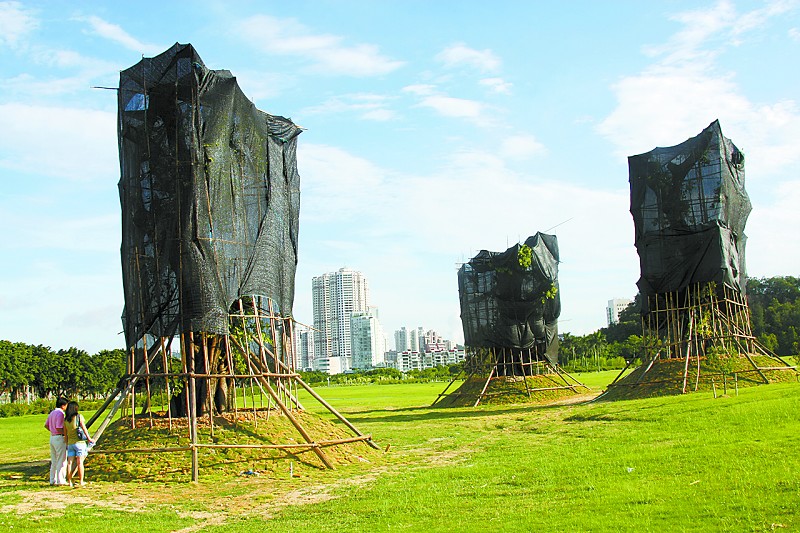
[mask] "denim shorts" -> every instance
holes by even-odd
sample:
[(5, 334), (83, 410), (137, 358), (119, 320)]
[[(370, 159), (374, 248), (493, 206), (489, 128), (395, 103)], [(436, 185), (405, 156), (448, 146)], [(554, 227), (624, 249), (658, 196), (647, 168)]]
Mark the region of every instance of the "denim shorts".
[(85, 458), (88, 454), (88, 449), (86, 441), (80, 441), (77, 443), (68, 445), (67, 452), (67, 457), (83, 457)]

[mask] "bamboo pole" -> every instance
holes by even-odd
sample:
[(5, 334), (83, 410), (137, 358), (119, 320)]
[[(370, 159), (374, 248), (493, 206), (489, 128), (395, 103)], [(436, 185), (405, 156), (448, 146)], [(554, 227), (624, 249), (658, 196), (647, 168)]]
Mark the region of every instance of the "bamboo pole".
[[(93, 415), (86, 424), (87, 430), (91, 426), (117, 397), (119, 393), (127, 388), (122, 385), (125, 379), (122, 379), (115, 389), (106, 399), (103, 405)], [(135, 383), (137, 374), (132, 374), (134, 383)], [(139, 370), (143, 370), (144, 363), (140, 366)], [(95, 442), (100, 438), (95, 434)], [(153, 356), (154, 359), (158, 354), (157, 352)], [(123, 394), (123, 398), (128, 394)], [(130, 379), (131, 375), (126, 376)]]
[[(206, 378), (205, 382), (205, 386), (208, 408), (208, 414), (211, 438), (213, 438), (214, 434), (213, 411), (213, 402), (212, 395), (211, 378)], [(203, 355), (205, 372), (209, 374), (211, 373), (210, 362), (208, 351), (208, 336), (207, 332), (203, 332), (201, 336), (202, 350)]]
[[(297, 398), (292, 395), (290, 391), (287, 391), (286, 394), (288, 394), (290, 400), (299, 406), (299, 402)], [(257, 367), (264, 364), (256, 358), (253, 358), (252, 361), (253, 365)], [(265, 378), (267, 374), (256, 374), (257, 379)], [(283, 388), (283, 384), (277, 381), (276, 385), (281, 388)], [(300, 406), (299, 409), (303, 409)], [(263, 393), (263, 389), (262, 390)]]
[[(295, 417), (289, 409), (281, 402), (279, 397), (266, 379), (264, 377), (264, 384), (266, 387), (269, 394), (294, 426), (307, 442), (311, 443), (313, 440), (299, 421)], [(335, 469), (335, 467), (322, 450), (315, 446), (314, 450), (317, 455), (328, 468)]]
[[(226, 335), (224, 338), (226, 358), (230, 374), (234, 376), (235, 372), (234, 364), (230, 345), (230, 335)], [(238, 422), (238, 408), (236, 384), (236, 379), (231, 377), (231, 384), (233, 399), (233, 403), (235, 418)]]
[[(199, 461), (197, 443), (198, 443), (197, 432), (197, 414), (196, 391), (196, 377), (189, 377), (189, 421), (190, 431), (191, 453), (192, 467), (191, 478), (193, 482), (197, 482), (199, 477)], [(195, 368), (194, 345), (194, 333), (189, 331), (189, 357), (186, 357), (190, 364), (190, 373), (194, 374)]]
[[(169, 381), (171, 377), (169, 375), (165, 376), (164, 375), (166, 400), (166, 410), (168, 417), (168, 422), (170, 433), (172, 430), (171, 396), (170, 384)], [(167, 356), (167, 349), (164, 343), (164, 337), (160, 337), (160, 342), (162, 357), (164, 372), (169, 373), (171, 369), (170, 366), (170, 361)], [(170, 346), (171, 344), (172, 338), (170, 338)]]
[(683, 378), (682, 393), (685, 394), (688, 380), (688, 375), (691, 352), (691, 337), (693, 329), (693, 324), (692, 315), (690, 312), (687, 318), (689, 319), (688, 328), (688, 337), (686, 349), (686, 358), (684, 371)]
[[(308, 385), (300, 378), (296, 377), (297, 382), (311, 395), (352, 431), (359, 436), (364, 436), (364, 434), (362, 433), (341, 414), (326, 401), (312, 388)], [(381, 449), (371, 439), (366, 442), (375, 449)]]
[(492, 366), (492, 367), (488, 377), (473, 407), (477, 407), (481, 400), (481, 399), (486, 391), (493, 375), (496, 369), (496, 364)]
[[(146, 390), (147, 398), (147, 404), (149, 419), (149, 423), (151, 428), (153, 427), (152, 408), (152, 394), (150, 384), (150, 376), (148, 375), (145, 379)], [(143, 354), (145, 366), (145, 372), (149, 374), (150, 370), (148, 354), (147, 335), (143, 335)]]
[[(372, 438), (369, 436), (338, 439), (324, 440), (308, 443), (264, 444), (197, 444), (195, 448), (224, 449), (307, 449), (328, 447), (337, 445), (363, 441)], [(176, 447), (136, 448), (116, 449), (93, 449), (92, 454), (114, 454), (137, 453), (178, 452), (192, 451), (192, 446), (178, 446)]]
[(432, 408), (439, 402), (442, 397), (446, 396), (447, 391), (458, 378), (464, 373), (464, 369), (462, 368), (457, 375), (453, 378), (442, 392), (437, 397), (431, 405)]
[[(244, 309), (241, 297), (238, 301), (238, 305), (242, 322), (243, 338), (243, 344), (242, 349), (247, 365), (248, 372), (252, 375), (253, 371), (249, 356), (249, 344), (250, 344), (246, 319), (244, 317)], [(255, 396), (253, 384), (253, 378), (251, 377), (249, 381), (250, 383), (250, 391), (253, 414), (256, 421), (256, 428), (257, 426), (257, 420), (255, 417), (256, 410), (255, 401)]]

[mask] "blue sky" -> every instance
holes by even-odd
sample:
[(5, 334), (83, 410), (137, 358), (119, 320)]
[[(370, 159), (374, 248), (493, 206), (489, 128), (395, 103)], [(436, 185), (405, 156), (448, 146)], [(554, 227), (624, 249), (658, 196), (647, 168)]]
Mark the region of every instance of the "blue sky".
[(457, 266), (483, 249), (500, 251), (538, 231), (553, 230), (560, 244), (561, 330), (583, 335), (605, 325), (604, 309), (608, 298), (634, 296), (639, 272), (628, 199), (627, 156), (682, 142), (719, 118), (723, 131), (746, 154), (747, 188), (754, 207), (747, 225), (747, 263), (750, 276), (800, 275), (800, 116), (799, 97), (800, 5), (797, 1), (637, 2), (420, 1), (160, 2), (0, 2), (0, 338), (60, 348), (74, 346), (90, 351), (124, 346), (120, 317), (122, 306), (115, 92), (93, 86), (117, 87), (119, 71), (178, 42), (194, 44), (209, 69), (229, 69), (261, 110), (289, 117), (308, 130), (299, 137), (298, 162), (302, 201), (295, 315), (299, 322), (311, 322), (311, 277), (346, 266), (366, 274), (388, 338), (401, 326), (433, 328), (448, 338), (462, 340), (456, 276)]

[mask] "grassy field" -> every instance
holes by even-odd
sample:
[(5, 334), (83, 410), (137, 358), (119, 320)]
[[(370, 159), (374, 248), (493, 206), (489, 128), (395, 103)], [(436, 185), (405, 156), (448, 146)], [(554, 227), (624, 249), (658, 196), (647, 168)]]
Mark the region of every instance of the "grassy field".
[[(284, 475), (242, 476), (237, 472), (204, 470), (197, 485), (182, 477), (167, 482), (99, 482), (90, 458), (86, 468), (90, 485), (80, 489), (53, 489), (47, 485), (47, 435), (42, 416), (0, 419), (0, 530), (51, 531), (68, 529), (162, 531), (625, 531), (800, 531), (800, 383), (786, 383), (740, 389), (739, 394), (715, 398), (709, 393), (636, 400), (555, 405), (517, 405), (443, 409), (429, 407), (446, 383), (318, 387), (318, 392), (381, 445), (381, 452), (364, 453), (363, 459), (331, 471), (293, 463), (295, 476)], [(590, 387), (599, 388), (616, 376), (615, 371), (575, 376)], [(302, 399), (311, 412), (321, 409), (306, 397)]]

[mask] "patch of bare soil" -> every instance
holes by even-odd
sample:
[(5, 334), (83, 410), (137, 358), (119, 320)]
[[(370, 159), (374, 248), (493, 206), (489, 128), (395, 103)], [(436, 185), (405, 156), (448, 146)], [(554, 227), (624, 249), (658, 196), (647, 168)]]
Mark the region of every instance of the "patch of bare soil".
[(554, 401), (548, 404), (556, 406), (559, 405), (572, 405), (576, 404), (587, 403), (593, 400), (602, 394), (603, 391), (593, 391), (583, 394), (579, 394)]
[(118, 511), (131, 512), (138, 512), (138, 508), (130, 502), (116, 501), (112, 499), (97, 499), (90, 492), (89, 485), (73, 489), (68, 487), (60, 488), (48, 488), (48, 490), (23, 490), (16, 493), (23, 498), (21, 502), (0, 507), (0, 513), (6, 513), (15, 512), (19, 515), (24, 515), (43, 510), (61, 510), (76, 504), (87, 507), (96, 507)]

